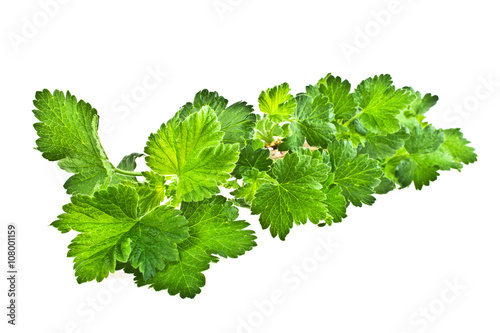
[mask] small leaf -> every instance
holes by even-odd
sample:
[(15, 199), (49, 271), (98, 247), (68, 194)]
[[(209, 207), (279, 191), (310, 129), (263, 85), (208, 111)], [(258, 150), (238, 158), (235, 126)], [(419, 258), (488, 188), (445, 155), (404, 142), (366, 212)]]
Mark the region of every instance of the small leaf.
[(296, 106), (296, 102), (294, 97), (289, 93), (290, 89), (288, 83), (284, 83), (274, 87), (262, 92), (259, 97), (259, 107), (262, 112), (267, 114), (270, 120), (277, 123), (288, 120), (290, 115), (293, 113)]

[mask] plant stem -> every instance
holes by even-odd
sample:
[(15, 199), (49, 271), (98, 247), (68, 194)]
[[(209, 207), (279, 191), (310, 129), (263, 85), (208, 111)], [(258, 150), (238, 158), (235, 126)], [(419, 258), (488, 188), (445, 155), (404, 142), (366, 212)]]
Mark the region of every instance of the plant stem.
[(359, 112), (350, 119), (341, 125), (345, 126), (349, 125), (349, 124), (360, 116), (363, 111)]
[(116, 173), (125, 175), (130, 176), (143, 176), (142, 172), (138, 172), (128, 171), (120, 169), (119, 169), (115, 167), (114, 170)]

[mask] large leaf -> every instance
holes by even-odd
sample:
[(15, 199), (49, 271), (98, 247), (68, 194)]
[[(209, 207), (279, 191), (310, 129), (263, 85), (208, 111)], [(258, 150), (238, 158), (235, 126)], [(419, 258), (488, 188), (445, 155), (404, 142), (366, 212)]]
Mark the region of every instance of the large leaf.
[(73, 230), (81, 233), (70, 243), (68, 256), (75, 257), (74, 266), (78, 283), (94, 280), (100, 281), (108, 276), (109, 272), (114, 272), (117, 260), (123, 262), (130, 261), (131, 265), (139, 270), (145, 277), (150, 278), (155, 275), (157, 271), (163, 269), (166, 261), (178, 260), (179, 256), (175, 243), (179, 243), (188, 237), (188, 229), (186, 220), (179, 211), (167, 206), (160, 206), (143, 216), (138, 216), (138, 194), (134, 188), (120, 184), (116, 187), (109, 187), (105, 190), (97, 191), (94, 196), (80, 195), (72, 195), (71, 202), (63, 207), (64, 212), (52, 225), (64, 233)]
[(36, 93), (34, 104), (37, 109), (33, 111), (35, 116), (41, 122), (33, 124), (39, 137), (36, 141), (37, 149), (42, 152), (42, 156), (51, 161), (59, 161), (58, 165), (64, 170), (74, 174), (64, 184), (68, 194), (91, 194), (102, 185), (108, 183), (113, 175), (113, 166), (109, 161), (101, 145), (97, 134), (99, 118), (95, 109), (89, 104), (81, 100), (77, 101), (76, 97), (67, 92), (65, 96), (61, 91), (55, 90), (53, 95), (46, 89)]
[(262, 184), (256, 194), (251, 207), (252, 214), (261, 214), (259, 219), (264, 229), (270, 227), (271, 234), (274, 238), (278, 235), (283, 241), (294, 224), (304, 224), (309, 220), (316, 224), (327, 218), (327, 207), (323, 202), (327, 197), (322, 191), (321, 183), (327, 179), (329, 168), (326, 164), (322, 163), (316, 158), (303, 154), (293, 153), (295, 154), (286, 154), (284, 158), (276, 161), (271, 170), (271, 176), (276, 182)]
[(205, 286), (205, 277), (203, 272), (209, 268), (211, 263), (217, 262), (219, 257), (226, 258), (235, 258), (242, 255), (256, 246), (254, 232), (245, 228), (250, 225), (243, 221), (234, 221), (238, 216), (238, 210), (221, 196), (217, 196), (200, 202), (182, 203), (181, 210), (188, 221), (190, 237), (178, 245), (179, 261), (168, 263), (165, 268), (152, 279), (145, 279), (139, 274), (137, 278), (139, 285), (149, 284), (156, 290), (162, 290), (167, 289), (171, 295), (179, 294), (183, 298), (193, 298), (201, 292), (201, 287)]
[(176, 200), (181, 201), (197, 201), (207, 198), (219, 192), (218, 186), (230, 178), (230, 174), (233, 170), (239, 154), (237, 144), (229, 145), (221, 142), (224, 133), (220, 129), (220, 124), (215, 113), (212, 108), (205, 106), (202, 110), (189, 115), (183, 122), (177, 117), (162, 125), (158, 132), (150, 136), (145, 149), (146, 155), (146, 163), (152, 170), (161, 175), (175, 175), (178, 179), (175, 190)]

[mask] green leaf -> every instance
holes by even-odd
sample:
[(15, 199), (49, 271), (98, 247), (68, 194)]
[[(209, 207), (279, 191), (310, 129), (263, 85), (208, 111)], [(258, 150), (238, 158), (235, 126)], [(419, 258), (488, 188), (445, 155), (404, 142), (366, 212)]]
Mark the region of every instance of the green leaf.
[[(385, 160), (387, 161), (380, 166), (383, 168), (384, 176), (383, 178), (385, 177), (389, 178), (392, 182), (397, 183), (399, 183), (397, 178), (396, 175), (396, 168), (400, 162), (408, 157), (409, 155), (405, 148), (403, 147), (393, 156)], [(382, 185), (383, 179), (382, 179), (382, 183), (378, 185)]]
[(268, 114), (270, 120), (277, 123), (288, 120), (290, 116), (294, 111), (296, 104), (295, 98), (290, 93), (290, 89), (288, 83), (282, 83), (284, 84), (270, 88), (265, 91), (262, 91), (258, 99), (259, 103), (259, 109), (264, 113)]
[(225, 189), (237, 189), (241, 187), (239, 184), (237, 179), (234, 179), (230, 180), (223, 185)]
[(331, 122), (333, 118), (333, 111), (331, 103), (329, 103), (327, 98), (323, 96), (318, 96), (313, 99), (309, 95), (301, 94), (296, 97), (297, 105), (291, 121), (291, 129), (292, 135), (286, 138), (279, 147), (281, 151), (301, 149), (307, 138), (307, 143), (312, 146), (327, 148), (328, 143), (335, 139), (335, 127)]
[(257, 139), (264, 141), (266, 147), (268, 147), (275, 143), (275, 137), (285, 137), (289, 135), (289, 125), (288, 123), (281, 126), (279, 124), (272, 121), (266, 116), (265, 116), (256, 123), (256, 131), (255, 135)]
[[(337, 141), (348, 140), (354, 145), (357, 146), (365, 141), (366, 129), (363, 128), (358, 119), (353, 119), (350, 123), (345, 123), (346, 126), (340, 124), (335, 121), (333, 122), (336, 129), (336, 133), (335, 138)], [(364, 129), (364, 131), (360, 130)], [(363, 134), (359, 133), (362, 132)]]
[(396, 90), (392, 83), (392, 78), (388, 75), (381, 75), (363, 80), (356, 89), (354, 94), (356, 102), (363, 109), (359, 115), (359, 119), (362, 125), (370, 131), (376, 134), (380, 134), (384, 135), (396, 132), (400, 129), (400, 123), (397, 116), (407, 108), (409, 103), (411, 103), (415, 97), (405, 89), (400, 89)]
[(395, 183), (389, 178), (385, 176), (381, 178), (381, 181), (379, 185), (374, 189), (376, 194), (385, 194), (395, 189)]
[(429, 93), (425, 94), (423, 98), (421, 93), (417, 91), (410, 87), (404, 87), (403, 89), (407, 90), (415, 97), (414, 101), (409, 105), (408, 110), (403, 113), (407, 118), (416, 117), (419, 121), (424, 119), (424, 114), (428, 112), (439, 100), (438, 96), (433, 95)]
[(372, 159), (385, 159), (390, 157), (394, 155), (397, 151), (403, 147), (405, 142), (410, 136), (409, 131), (406, 127), (402, 127), (398, 132), (392, 134), (384, 135), (378, 135), (368, 134), (365, 139), (366, 140), (362, 149), (361, 148), (361, 153), (365, 153), (369, 155)]
[(224, 111), (228, 104), (228, 100), (221, 96), (216, 92), (211, 92), (206, 89), (200, 91), (195, 95), (193, 103), (189, 102), (187, 103), (177, 112), (176, 117), (179, 117), (183, 122), (188, 116), (201, 110), (203, 107), (208, 106), (218, 114)]
[(223, 142), (227, 144), (239, 143), (241, 147), (245, 144), (245, 140), (253, 138), (253, 130), (256, 120), (256, 115), (252, 113), (254, 111), (252, 106), (244, 102), (238, 102), (227, 107), (228, 102), (224, 97), (219, 96), (217, 92), (210, 92), (205, 89), (196, 94), (193, 103), (188, 103), (182, 107), (178, 113), (178, 117), (183, 120), (191, 114), (199, 111), (205, 106), (209, 106), (214, 110), (221, 125), (221, 131), (224, 132)]
[(256, 118), (255, 114), (253, 114), (253, 107), (243, 102), (238, 102), (228, 107), (225, 111), (218, 114), (218, 118), (221, 123), (221, 129), (225, 134), (223, 140), (224, 143), (239, 143), (242, 148), (245, 144), (245, 140), (251, 139), (253, 135)]
[(260, 173), (258, 169), (253, 168), (243, 173), (243, 181), (244, 185), (231, 192), (231, 195), (238, 199), (243, 199), (247, 203), (251, 203), (255, 197), (255, 194), (262, 184), (269, 183), (270, 181), (265, 171)]
[(139, 197), (139, 212), (143, 214), (150, 211), (161, 204), (165, 200), (168, 187), (166, 184), (168, 177), (157, 174), (151, 171), (147, 171), (142, 173), (145, 178), (146, 183), (140, 184), (137, 189)]
[(247, 140), (246, 139), (246, 143), (249, 147), (250, 146), (255, 150), (261, 149), (265, 147), (264, 144), (264, 143), (262, 140), (254, 138), (255, 139)]
[(333, 112), (336, 120), (347, 120), (354, 116), (357, 110), (357, 105), (354, 99), (354, 96), (351, 92), (351, 84), (346, 80), (343, 81), (340, 77), (335, 77), (329, 74), (324, 78), (319, 80), (318, 85), (318, 92), (327, 97), (329, 101), (333, 106)]
[(460, 167), (451, 158), (451, 156), (443, 155), (438, 149), (445, 140), (445, 136), (443, 132), (429, 125), (425, 127), (415, 121), (409, 125), (410, 133), (410, 138), (405, 142), (405, 146), (408, 156), (399, 162), (395, 169), (395, 174), (399, 184), (403, 187), (407, 187), (413, 182), (416, 189), (421, 190), (423, 186), (427, 186), (439, 176), (438, 170), (441, 168), (447, 170), (451, 167)]
[(314, 159), (310, 156), (295, 153), (285, 155), (283, 159), (277, 160), (273, 165), (270, 174), (275, 182), (262, 184), (257, 192), (251, 208), (252, 214), (261, 214), (259, 219), (264, 230), (270, 227), (271, 235), (275, 238), (277, 234), (283, 241), (294, 224), (304, 224), (309, 220), (316, 224), (327, 217), (327, 208), (323, 202), (327, 197), (321, 190), (321, 183), (327, 179), (329, 168), (326, 164), (320, 163), (319, 159)]
[(342, 221), (342, 219), (347, 217), (346, 211), (347, 203), (345, 197), (341, 194), (342, 188), (338, 186), (324, 186), (323, 191), (326, 196), (325, 203), (327, 207), (330, 216), (324, 221), (330, 226), (333, 222), (337, 223)]
[(178, 262), (169, 262), (163, 270), (157, 273), (155, 277), (149, 280), (136, 279), (140, 285), (150, 284), (155, 290), (167, 289), (170, 295), (180, 294), (182, 298), (193, 298), (201, 292), (201, 287), (205, 286), (205, 277), (202, 272), (208, 269), (211, 263), (217, 262), (220, 258), (235, 258), (242, 255), (256, 246), (254, 232), (245, 228), (250, 225), (243, 221), (234, 221), (238, 216), (238, 209), (220, 195), (200, 202), (182, 203), (181, 210), (188, 221), (190, 237), (178, 245), (179, 257)]
[(383, 172), (379, 167), (377, 161), (364, 154), (358, 155), (356, 150), (350, 141), (335, 141), (329, 145), (328, 150), (330, 156), (332, 168), (332, 173), (328, 182), (329, 186), (339, 186), (342, 190), (341, 192), (344, 197), (355, 206), (362, 206), (363, 203), (370, 205), (376, 201), (373, 195), (375, 192), (374, 188), (379, 185)]
[(423, 126), (417, 123), (414, 123), (409, 127), (410, 131), (410, 137), (405, 143), (405, 147), (407, 151), (410, 155), (422, 155), (429, 154), (436, 151), (441, 145), (445, 139), (444, 133), (442, 131), (438, 130), (431, 126), (421, 127)]
[(129, 261), (133, 267), (138, 269), (147, 279), (155, 275), (157, 271), (163, 269), (166, 261), (176, 261), (179, 257), (175, 243), (179, 243), (188, 237), (187, 221), (178, 211), (171, 207), (161, 206), (143, 216), (138, 216), (138, 194), (133, 187), (119, 185), (115, 187), (109, 187), (105, 190), (95, 192), (94, 196), (80, 195), (72, 195), (71, 202), (63, 207), (64, 212), (52, 225), (64, 233), (73, 230), (81, 233), (70, 243), (68, 257), (74, 257), (74, 268), (78, 283), (94, 280), (102, 281), (110, 272), (114, 272), (117, 260), (123, 262)]
[(64, 170), (73, 174), (64, 185), (68, 194), (91, 194), (100, 187), (108, 184), (113, 174), (113, 166), (109, 161), (102, 147), (97, 134), (99, 118), (95, 109), (89, 104), (81, 100), (77, 101), (76, 97), (67, 92), (65, 96), (61, 91), (55, 90), (53, 95), (46, 89), (36, 93), (36, 98), (33, 102), (37, 109), (33, 111), (35, 116), (41, 122), (33, 124), (39, 137), (36, 141), (37, 149), (42, 152), (42, 156), (50, 161), (59, 161), (58, 165)]
[(445, 140), (442, 145), (443, 149), (447, 153), (457, 162), (468, 164), (473, 163), (477, 161), (477, 156), (474, 148), (467, 146), (471, 143), (464, 138), (459, 128), (452, 128), (443, 130), (445, 136)]
[(239, 155), (237, 144), (230, 145), (221, 143), (223, 133), (220, 129), (220, 124), (215, 113), (211, 108), (206, 106), (202, 110), (188, 116), (184, 121), (174, 118), (161, 126), (157, 133), (150, 136), (145, 149), (146, 155), (146, 163), (152, 170), (161, 175), (176, 175), (178, 180), (175, 189), (176, 199), (184, 201), (198, 201), (212, 196), (220, 191), (217, 187), (229, 179)]
[[(125, 156), (120, 162), (117, 166), (118, 169), (126, 171), (134, 171), (137, 166), (136, 161), (134, 161), (138, 158), (143, 156), (143, 154), (137, 153), (133, 153)], [(119, 174), (114, 174), (111, 180), (110, 185), (115, 185), (122, 182), (128, 181), (133, 182), (137, 182), (137, 181), (136, 177), (132, 176), (125, 175)]]
[(416, 155), (411, 158), (407, 158), (401, 161), (396, 168), (396, 176), (399, 182), (402, 187), (408, 187), (413, 181), (416, 189), (421, 190), (425, 184), (427, 186), (439, 176), (438, 172), (439, 168), (432, 160), (421, 155)]
[(321, 163), (326, 164), (330, 169), (331, 167), (330, 156), (326, 150), (322, 149), (307, 148), (303, 148), (295, 151), (293, 152), (302, 155), (306, 155), (312, 157), (310, 158), (318, 160)]
[(252, 146), (248, 145), (241, 150), (238, 160), (232, 174), (233, 174), (236, 179), (241, 179), (244, 173), (254, 168), (260, 171), (268, 172), (272, 163), (272, 159), (269, 158), (270, 154), (269, 149), (254, 149)]
[(134, 171), (137, 166), (136, 161), (137, 158), (144, 156), (144, 154), (138, 153), (133, 153), (124, 157), (117, 166), (117, 168), (122, 170), (129, 171)]

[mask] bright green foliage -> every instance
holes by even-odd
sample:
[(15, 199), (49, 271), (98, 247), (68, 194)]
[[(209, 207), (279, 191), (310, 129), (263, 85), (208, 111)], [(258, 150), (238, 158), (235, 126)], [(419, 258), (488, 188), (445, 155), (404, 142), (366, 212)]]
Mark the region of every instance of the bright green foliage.
[[(137, 166), (136, 159), (143, 156), (143, 154), (137, 153), (131, 153), (133, 154), (126, 155), (120, 162), (117, 166), (117, 168), (126, 171), (134, 171)], [(111, 180), (110, 185), (115, 185), (120, 183), (129, 181), (130, 182), (136, 182), (137, 180), (135, 176), (124, 175), (120, 174), (114, 174)]]
[(474, 152), (474, 148), (467, 146), (470, 142), (464, 138), (459, 128), (454, 128), (452, 129), (446, 129), (443, 131), (445, 135), (445, 140), (442, 146), (445, 152), (449, 154), (454, 160), (461, 163), (468, 164), (473, 163), (477, 161), (477, 156)]
[(109, 183), (113, 174), (113, 168), (100, 144), (97, 132), (99, 118), (95, 109), (89, 104), (78, 100), (67, 91), (66, 95), (56, 89), (52, 95), (47, 89), (36, 93), (34, 104), (37, 109), (33, 111), (36, 117), (41, 122), (33, 124), (39, 137), (36, 142), (38, 150), (42, 152), (42, 156), (50, 161), (59, 161), (58, 165), (64, 170), (74, 174), (64, 184), (68, 194), (91, 194), (102, 185)]
[(224, 97), (219, 96), (217, 92), (210, 92), (206, 89), (196, 93), (193, 103), (187, 103), (178, 111), (178, 116), (182, 121), (191, 114), (199, 111), (205, 106), (209, 106), (214, 110), (221, 125), (221, 131), (224, 132), (223, 143), (238, 143), (243, 146), (246, 139), (251, 139), (253, 134), (256, 120), (256, 116), (253, 112), (253, 107), (244, 102), (238, 102), (227, 107), (228, 102)]
[(281, 126), (280, 124), (273, 121), (265, 114), (264, 117), (257, 122), (256, 125), (255, 139), (263, 142), (263, 146), (268, 147), (272, 145), (275, 141), (275, 137), (279, 137), (283, 138), (289, 136), (290, 132), (290, 124), (286, 123)]
[(78, 283), (94, 280), (100, 281), (114, 271), (117, 261), (125, 262), (129, 260), (132, 266), (148, 277), (154, 276), (158, 270), (164, 269), (166, 261), (174, 261), (178, 259), (178, 252), (175, 243), (179, 243), (189, 236), (186, 219), (178, 211), (171, 207), (165, 206), (158, 207), (144, 216), (138, 216), (138, 195), (134, 188), (123, 185), (118, 185), (96, 192), (94, 196), (80, 195), (73, 196), (71, 203), (63, 207), (65, 212), (52, 225), (64, 233), (73, 230), (81, 233), (70, 243), (68, 256), (75, 257), (75, 269)]
[(259, 171), (263, 171), (267, 172), (270, 168), (272, 161), (269, 157), (270, 153), (268, 149), (258, 148), (260, 149), (255, 149), (251, 146), (247, 146), (241, 150), (239, 158), (233, 171), (233, 176), (239, 179), (242, 178), (243, 174), (253, 168), (257, 169)]
[[(271, 235), (284, 240), (294, 226), (310, 222), (322, 226), (344, 221), (348, 207), (374, 204), (377, 195), (413, 185), (418, 190), (436, 180), (442, 170), (460, 169), (478, 159), (474, 150), (459, 128), (437, 129), (427, 122), (426, 115), (439, 99), (435, 95), (421, 93), (409, 87), (397, 89), (389, 75), (379, 75), (364, 80), (354, 89), (347, 80), (329, 74), (294, 96), (286, 83), (263, 91), (258, 98), (261, 114), (253, 113), (253, 107), (242, 101), (228, 106), (228, 101), (216, 92), (201, 90), (155, 133), (149, 136), (144, 152), (126, 155), (116, 167), (109, 161), (98, 139), (98, 117), (96, 109), (68, 93), (43, 91), (36, 93), (34, 114), (39, 121), (34, 126), (39, 137), (36, 144), (43, 157), (57, 162), (61, 168), (73, 174), (64, 185), (72, 201), (63, 207), (64, 212), (52, 225), (64, 233), (74, 231), (78, 233), (69, 246), (68, 256), (73, 257), (77, 282), (100, 281), (118, 269), (135, 275), (136, 283), (186, 298), (194, 298), (205, 284), (204, 272), (221, 258), (236, 258), (255, 247), (255, 235), (247, 222), (238, 220), (237, 204), (258, 216), (263, 229), (269, 228)], [(144, 155), (149, 171), (135, 171)], [(219, 195), (221, 186), (231, 199)]]
[(429, 93), (425, 94), (423, 98), (420, 92), (416, 92), (410, 87), (405, 87), (404, 89), (409, 91), (415, 98), (413, 102), (409, 105), (408, 110), (404, 111), (405, 117), (410, 118), (415, 118), (419, 121), (422, 121), (425, 117), (425, 113), (429, 111), (439, 100), (438, 96), (432, 95)]
[(346, 213), (346, 209), (347, 203), (345, 198), (342, 194), (342, 188), (339, 186), (328, 186), (328, 184), (323, 184), (323, 191), (326, 196), (325, 202), (330, 216), (324, 221), (328, 224), (331, 225), (332, 222), (341, 222), (343, 218), (347, 217)]
[(252, 214), (260, 214), (260, 222), (264, 229), (269, 227), (273, 237), (278, 235), (283, 241), (295, 222), (297, 224), (304, 224), (309, 220), (316, 224), (327, 217), (327, 207), (321, 202), (327, 198), (321, 190), (321, 183), (326, 180), (329, 170), (328, 166), (306, 155), (296, 154), (287, 154), (283, 159), (279, 159), (273, 166), (270, 173), (275, 182), (263, 184), (259, 189), (252, 204)]
[(420, 189), (424, 186), (428, 186), (430, 182), (436, 180), (439, 174), (438, 170), (449, 170), (450, 168), (461, 169), (461, 163), (454, 161), (452, 157), (439, 149), (445, 141), (445, 133), (441, 130), (437, 130), (430, 125), (423, 127), (419, 123), (415, 123), (410, 127), (411, 133), (410, 137), (405, 143), (405, 148), (408, 156), (400, 162), (396, 167), (395, 174), (401, 186), (406, 187), (413, 181), (415, 188)]
[(400, 122), (397, 118), (401, 111), (405, 110), (415, 97), (406, 90), (402, 89), (396, 89), (392, 84), (392, 78), (388, 75), (379, 75), (365, 80), (355, 89), (355, 100), (361, 109), (361, 111), (358, 115), (360, 122), (368, 130), (376, 134), (388, 134), (396, 132), (400, 129)]
[(270, 183), (269, 175), (265, 172), (261, 172), (257, 169), (253, 168), (243, 173), (243, 180), (244, 186), (238, 188), (231, 193), (234, 197), (238, 199), (243, 199), (248, 205), (252, 202), (258, 189), (265, 183)]
[(328, 186), (337, 186), (341, 188), (341, 192), (344, 197), (355, 206), (361, 206), (362, 203), (370, 205), (376, 201), (373, 195), (375, 193), (374, 188), (378, 185), (383, 174), (376, 160), (371, 159), (367, 154), (358, 154), (350, 141), (335, 141), (328, 146), (332, 168), (332, 173), (329, 175)]
[(309, 145), (326, 148), (331, 139), (335, 133), (335, 127), (331, 122), (333, 119), (333, 109), (327, 98), (320, 95), (313, 98), (306, 94), (302, 94), (296, 97), (297, 105), (291, 121), (291, 130), (292, 134), (284, 140), (280, 146), (280, 150), (294, 150), (302, 148), (306, 139)]
[(260, 111), (268, 115), (269, 119), (275, 122), (279, 122), (288, 120), (290, 115), (293, 113), (296, 106), (296, 102), (294, 97), (290, 93), (290, 89), (287, 83), (282, 84), (274, 87), (262, 92), (259, 97), (259, 105)]
[(146, 181), (147, 182), (136, 184), (139, 197), (139, 211), (145, 213), (160, 205), (164, 201), (166, 197), (166, 193), (169, 188), (166, 184), (167, 180), (171, 178), (154, 173), (153, 171), (147, 171), (142, 173)]
[(351, 84), (346, 80), (342, 81), (341, 77), (335, 77), (329, 74), (324, 78), (319, 80), (317, 86), (318, 92), (327, 97), (330, 103), (332, 103), (335, 120), (348, 120), (357, 112), (357, 105), (354, 99), (354, 95), (351, 91)]
[(181, 201), (198, 201), (220, 192), (218, 186), (230, 178), (230, 173), (234, 169), (234, 165), (238, 159), (238, 145), (232, 145), (221, 143), (223, 133), (220, 129), (220, 124), (214, 111), (206, 105), (202, 110), (189, 115), (183, 122), (177, 118), (171, 119), (167, 124), (163, 124), (156, 134), (152, 134), (149, 138), (145, 151), (147, 155), (146, 160), (147, 164), (152, 170), (161, 175), (175, 175), (178, 179), (175, 197)]
[(405, 142), (409, 137), (409, 131), (406, 127), (402, 127), (398, 132), (392, 134), (384, 135), (369, 134), (365, 136), (365, 142), (361, 150), (362, 153), (368, 154), (371, 158), (376, 159), (380, 159), (382, 160), (393, 156), (400, 149), (404, 146)]
[(178, 245), (179, 255), (179, 260), (170, 263), (151, 280), (145, 278), (141, 284), (149, 284), (156, 290), (167, 289), (171, 295), (179, 294), (183, 298), (187, 297), (192, 298), (202, 291), (199, 289), (205, 285), (205, 277), (202, 272), (208, 269), (211, 263), (217, 263), (218, 257), (227, 258), (236, 258), (256, 246), (254, 232), (246, 229), (250, 225), (242, 221), (235, 221), (238, 216), (238, 210), (221, 196), (217, 196), (200, 202), (183, 203), (180, 209), (188, 221), (190, 237)]

